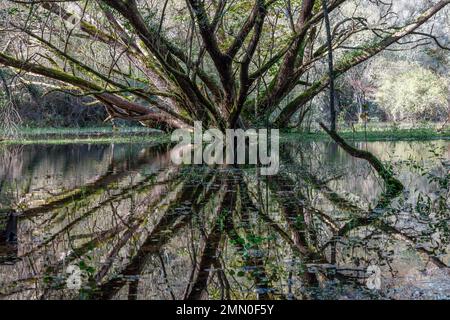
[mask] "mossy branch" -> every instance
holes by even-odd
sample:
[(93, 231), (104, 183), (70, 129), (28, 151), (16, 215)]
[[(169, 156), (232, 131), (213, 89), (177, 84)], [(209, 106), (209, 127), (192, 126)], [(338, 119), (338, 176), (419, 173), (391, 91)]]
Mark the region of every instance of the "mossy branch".
[(358, 158), (363, 159), (369, 162), (370, 164), (377, 172), (384, 181), (386, 185), (386, 195), (390, 198), (396, 197), (403, 191), (404, 187), (402, 183), (394, 177), (392, 172), (385, 167), (380, 160), (371, 153), (367, 151), (358, 149), (351, 146), (336, 132), (329, 129), (322, 123), (319, 124), (327, 134), (343, 149), (352, 156)]

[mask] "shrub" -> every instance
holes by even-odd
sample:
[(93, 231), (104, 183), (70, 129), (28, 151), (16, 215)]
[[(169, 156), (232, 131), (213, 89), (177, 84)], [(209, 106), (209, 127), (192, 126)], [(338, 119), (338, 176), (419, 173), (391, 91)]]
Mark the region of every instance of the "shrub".
[(425, 68), (418, 66), (411, 66), (404, 71), (399, 73), (394, 69), (380, 79), (380, 85), (375, 95), (376, 100), (379, 105), (394, 121), (403, 120), (438, 120), (442, 119), (448, 115), (449, 105), (448, 97), (449, 93), (448, 84), (448, 80)]

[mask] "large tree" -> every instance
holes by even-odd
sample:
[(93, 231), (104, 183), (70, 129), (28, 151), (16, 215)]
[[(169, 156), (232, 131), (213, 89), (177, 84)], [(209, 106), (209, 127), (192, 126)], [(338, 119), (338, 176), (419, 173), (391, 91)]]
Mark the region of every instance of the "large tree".
[[(393, 5), (379, 1), (329, 0), (326, 11), (331, 19), (331, 46), (327, 43), (323, 23), (324, 17), (323, 2), (316, 0), (189, 0), (141, 1), (137, 0), (101, 1), (10, 0), (2, 3), (0, 64), (14, 69), (19, 77), (29, 73), (35, 83), (41, 76), (51, 79), (52, 88), (94, 97), (106, 107), (111, 119), (122, 118), (140, 121), (148, 125), (169, 128), (190, 127), (195, 119), (220, 128), (265, 124), (274, 127), (285, 127), (304, 105), (329, 86), (331, 74), (321, 65), (328, 60), (330, 46), (334, 52), (333, 79), (392, 45), (398, 44), (403, 37), (413, 34), (435, 15), (449, 4), (450, 0), (432, 1), (423, 6), (420, 13), (405, 21), (391, 18), (396, 13)], [(370, 12), (377, 12), (377, 17), (370, 16)]]

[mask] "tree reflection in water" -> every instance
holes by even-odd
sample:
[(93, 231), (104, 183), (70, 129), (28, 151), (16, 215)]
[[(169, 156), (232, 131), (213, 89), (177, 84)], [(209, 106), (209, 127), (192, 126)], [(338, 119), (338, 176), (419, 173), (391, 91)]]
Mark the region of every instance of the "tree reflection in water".
[[(191, 166), (177, 167), (171, 165), (168, 146), (121, 145), (101, 146), (47, 146), (1, 147), (1, 214), (16, 212), (3, 227), (0, 250), (18, 258), (0, 260), (0, 294), (1, 298), (38, 299), (73, 298), (96, 299), (310, 299), (333, 298), (416, 298), (410, 288), (422, 288), (424, 294), (438, 294), (425, 292), (421, 280), (436, 281), (433, 288), (442, 288), (438, 293), (450, 296), (448, 285), (449, 245), (448, 155), (444, 152), (431, 158), (419, 158), (426, 153), (421, 143), (375, 143), (367, 146), (377, 155), (393, 154), (395, 173), (406, 187), (400, 195), (393, 197), (386, 193), (384, 183), (364, 160), (354, 159), (330, 143), (298, 143), (288, 139), (283, 143), (280, 174), (271, 177), (260, 176), (255, 168), (244, 168)], [(71, 290), (66, 287), (67, 267), (77, 265), (83, 273), (81, 290)], [(371, 290), (366, 287), (367, 266), (376, 265), (382, 270), (381, 290)], [(5, 246), (7, 230), (17, 225), (18, 242)], [(449, 143), (435, 142), (434, 149), (445, 148)]]

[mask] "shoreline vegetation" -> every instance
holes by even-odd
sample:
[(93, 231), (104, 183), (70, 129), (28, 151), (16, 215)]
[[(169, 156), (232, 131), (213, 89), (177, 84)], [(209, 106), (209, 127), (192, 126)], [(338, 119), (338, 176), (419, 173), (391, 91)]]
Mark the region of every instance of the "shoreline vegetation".
[[(85, 144), (133, 143), (154, 142), (170, 142), (170, 135), (159, 130), (142, 127), (121, 127), (117, 128), (109, 127), (58, 128), (19, 128), (16, 135), (8, 138), (4, 133), (0, 131), (0, 144)], [(378, 124), (369, 126), (365, 129), (344, 127), (338, 133), (345, 139), (351, 141), (393, 141), (424, 140), (450, 140), (450, 127), (443, 128), (432, 124), (430, 125), (402, 127), (383, 125)], [(308, 132), (292, 129), (288, 130), (281, 130), (281, 139), (287, 140), (292, 139), (299, 139), (305, 141), (322, 141), (331, 139), (325, 132), (316, 129)]]

